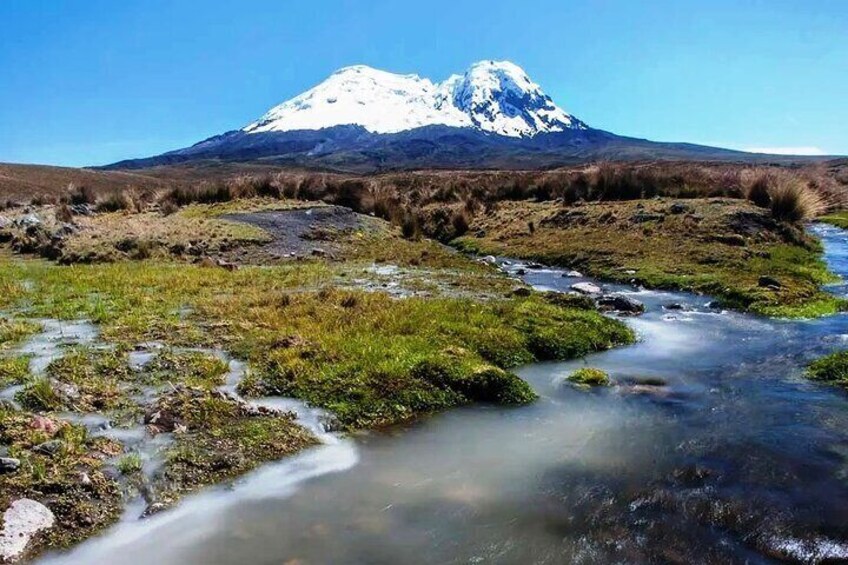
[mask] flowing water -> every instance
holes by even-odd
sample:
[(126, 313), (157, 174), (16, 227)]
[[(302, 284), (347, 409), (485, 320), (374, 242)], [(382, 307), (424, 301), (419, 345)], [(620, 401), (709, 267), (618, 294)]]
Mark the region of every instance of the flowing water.
[[(639, 343), (571, 362), (535, 364), (518, 371), (540, 393), (540, 401), (520, 409), (476, 405), (427, 418), (410, 426), (343, 439), (324, 435), (326, 445), (266, 467), (228, 488), (215, 489), (185, 501), (178, 509), (140, 521), (127, 522), (66, 554), (49, 556), (48, 561), (72, 563), (355, 563), (770, 562), (781, 559), (808, 562), (848, 560), (848, 394), (804, 380), (801, 369), (811, 358), (848, 345), (848, 315), (812, 321), (779, 321), (714, 310), (702, 296), (607, 287), (630, 293), (648, 306), (647, 314), (629, 321), (642, 338)], [(848, 276), (848, 233), (818, 226), (832, 270)], [(587, 392), (570, 386), (562, 379), (583, 364), (608, 370), (616, 386)], [(524, 278), (540, 288), (565, 290), (576, 281), (555, 270), (530, 270)], [(844, 295), (848, 288), (837, 284), (832, 291)]]

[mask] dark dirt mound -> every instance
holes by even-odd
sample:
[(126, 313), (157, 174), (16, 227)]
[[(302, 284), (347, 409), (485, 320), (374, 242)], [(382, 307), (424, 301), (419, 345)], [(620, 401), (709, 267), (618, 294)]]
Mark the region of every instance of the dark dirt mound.
[(273, 236), (273, 241), (261, 247), (263, 253), (278, 259), (318, 256), (333, 257), (342, 250), (342, 240), (356, 231), (365, 230), (373, 231), (377, 228), (375, 219), (354, 212), (347, 208), (336, 206), (318, 206), (314, 207), (288, 210), (233, 214), (222, 216), (223, 219), (245, 223), (261, 228)]

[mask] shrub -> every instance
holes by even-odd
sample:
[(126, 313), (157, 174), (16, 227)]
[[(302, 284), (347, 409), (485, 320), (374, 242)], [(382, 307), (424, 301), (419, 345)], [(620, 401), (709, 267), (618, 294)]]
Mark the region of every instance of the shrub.
[(95, 191), (89, 187), (84, 185), (77, 186), (73, 183), (69, 183), (67, 190), (67, 198), (70, 204), (74, 205), (95, 204), (96, 200), (97, 200)]
[(799, 223), (803, 221), (812, 219), (824, 212), (826, 208), (825, 202), (819, 194), (811, 189), (799, 178), (792, 176), (783, 176), (778, 178), (769, 191), (770, 197), (769, 207), (772, 215), (775, 219), (792, 223)]
[(770, 173), (759, 173), (755, 178), (746, 191), (746, 198), (756, 205), (765, 208), (769, 207), (771, 200), (771, 187), (774, 183), (774, 175)]
[(163, 216), (167, 216), (177, 212), (179, 210), (179, 206), (171, 199), (167, 199), (160, 202), (159, 207), (160, 212)]
[(467, 213), (464, 209), (453, 213), (451, 222), (453, 229), (453, 237), (459, 237), (465, 234), (469, 230), (470, 224), (469, 218)]
[(73, 216), (72, 212), (70, 208), (67, 204), (63, 203), (57, 206), (54, 212), (55, 217), (57, 222), (69, 223), (73, 221)]
[(30, 203), (34, 206), (41, 206), (55, 204), (58, 202), (57, 198), (53, 195), (38, 194), (38, 195), (32, 197)]
[(97, 201), (96, 208), (98, 212), (113, 212), (125, 210), (133, 212), (140, 211), (141, 206), (136, 192), (131, 190), (120, 191), (115, 192)]

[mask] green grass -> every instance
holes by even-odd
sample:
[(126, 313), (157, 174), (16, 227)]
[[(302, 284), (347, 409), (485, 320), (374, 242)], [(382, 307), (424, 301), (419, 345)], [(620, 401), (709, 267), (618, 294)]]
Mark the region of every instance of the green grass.
[[(184, 350), (189, 347), (220, 348), (249, 364), (242, 390), (245, 394), (288, 394), (329, 410), (346, 429), (387, 425), (446, 408), (474, 402), (523, 404), (537, 397), (529, 385), (510, 369), (535, 360), (571, 358), (633, 341), (635, 335), (621, 322), (604, 317), (584, 302), (535, 293), (525, 298), (511, 294), (517, 283), (493, 269), (429, 241), (405, 241), (386, 228), (344, 234), (345, 262), (308, 260), (230, 270), (168, 259), (120, 260), (109, 263), (63, 265), (0, 254), (0, 310), (26, 313), (29, 318), (88, 319), (98, 326), (103, 345), (70, 348), (37, 379), (28, 375), (26, 357), (0, 357), (0, 382), (25, 384), (17, 397), (25, 412), (0, 411), (0, 442), (23, 462), (21, 473), (0, 477), (0, 509), (14, 496), (46, 497), (59, 522), (43, 542), (59, 548), (89, 535), (116, 519), (120, 503), (120, 483), (102, 472), (104, 461), (116, 461), (121, 473), (136, 475), (140, 460), (114, 441), (87, 437), (84, 428), (59, 423), (62, 451), (51, 459), (33, 448), (53, 437), (32, 427), (34, 417), (56, 418), (59, 411), (101, 412), (115, 422), (139, 422), (142, 410), (135, 395), (158, 385), (156, 426), (175, 433), (176, 442), (168, 452), (166, 466), (153, 489), (164, 506), (196, 488), (235, 477), (265, 462), (288, 455), (315, 443), (315, 438), (285, 414), (258, 413), (213, 391), (225, 379), (227, 364), (208, 354)], [(364, 279), (380, 289), (373, 263), (401, 266), (401, 283), (432, 294), (402, 299), (356, 287)], [(159, 341), (166, 345), (141, 371), (129, 368), (128, 352), (146, 341)], [(86, 236), (107, 246), (121, 233), (120, 217), (116, 215), (91, 220), (108, 224), (102, 234), (93, 226)], [(167, 235), (182, 238), (207, 217), (182, 218), (166, 229)], [(8, 322), (5, 344), (13, 345), (34, 329)], [(138, 230), (152, 229), (146, 217), (133, 219)], [(80, 483), (81, 471), (92, 479), (91, 486)]]
[(70, 406), (83, 411), (93, 411), (131, 409), (134, 405), (128, 397), (126, 387), (122, 384), (132, 380), (128, 364), (126, 352), (120, 348), (107, 350), (82, 347), (69, 350), (63, 357), (52, 362), (47, 368), (47, 375), (59, 382), (72, 386), (78, 393), (78, 397), (70, 399)]
[(39, 331), (40, 327), (38, 324), (27, 320), (18, 320), (6, 318), (0, 318), (0, 350), (14, 346), (23, 339)]
[(807, 378), (828, 383), (843, 387), (848, 389), (848, 351), (840, 351), (825, 356), (818, 359), (809, 364), (806, 371)]
[(20, 356), (0, 357), (0, 388), (12, 385), (24, 384), (29, 378), (29, 367), (30, 357), (25, 355)]
[(25, 408), (30, 410), (47, 412), (69, 408), (57, 393), (48, 379), (43, 377), (29, 381), (22, 390), (17, 393), (15, 397), (18, 402)]
[(848, 229), (848, 211), (839, 211), (817, 218), (817, 221), (819, 221), (830, 224), (843, 229)]
[[(50, 369), (53, 377), (80, 387), (86, 407), (120, 408), (125, 399), (116, 383), (129, 377), (123, 352), (142, 341), (161, 340), (171, 345), (222, 346), (255, 367), (245, 385), (246, 392), (288, 394), (332, 410), (348, 427), (366, 427), (404, 420), (421, 413), (490, 397), (471, 386), (441, 387), (414, 375), (413, 368), (424, 362), (456, 364), (456, 383), (479, 379), (502, 384), (504, 402), (531, 398), (513, 374), (499, 371), (537, 360), (573, 358), (634, 340), (630, 329), (593, 311), (550, 303), (539, 295), (486, 300), (446, 297), (395, 299), (381, 293), (332, 288), (342, 267), (310, 262), (268, 267), (247, 267), (234, 271), (155, 261), (66, 266), (30, 261), (2, 263), (2, 270), (33, 282), (25, 300), (35, 315), (68, 319), (89, 318), (99, 325), (105, 338), (120, 345), (114, 352), (75, 351)], [(201, 367), (188, 383), (207, 386), (219, 382), (222, 367)], [(194, 371), (169, 360), (167, 373), (189, 375)], [(458, 256), (449, 258), (458, 265), (471, 262)], [(467, 272), (474, 274), (484, 267), (473, 265)]]
[(132, 475), (141, 472), (143, 464), (141, 457), (138, 453), (130, 453), (118, 459), (117, 466), (118, 470), (124, 475)]

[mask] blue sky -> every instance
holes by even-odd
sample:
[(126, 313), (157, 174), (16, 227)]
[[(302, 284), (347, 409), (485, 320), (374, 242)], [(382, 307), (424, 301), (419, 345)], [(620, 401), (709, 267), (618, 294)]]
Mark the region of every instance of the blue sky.
[(848, 2), (840, 0), (809, 2), (758, 1), (660, 2), (622, 1), (424, 1), (221, 1), (1, 0), (0, 19), (0, 161), (87, 166), (160, 153), (248, 123), (273, 106), (320, 82), (337, 67), (362, 63), (387, 70), (442, 79), (480, 59), (510, 59), (524, 68), (561, 106), (592, 126), (623, 134), (659, 140), (699, 142), (741, 148), (802, 148), (834, 154), (848, 154)]

